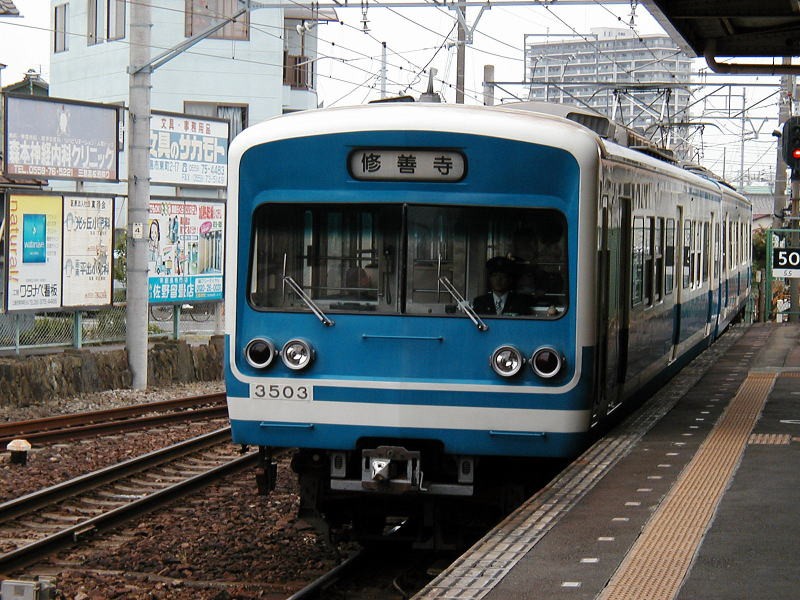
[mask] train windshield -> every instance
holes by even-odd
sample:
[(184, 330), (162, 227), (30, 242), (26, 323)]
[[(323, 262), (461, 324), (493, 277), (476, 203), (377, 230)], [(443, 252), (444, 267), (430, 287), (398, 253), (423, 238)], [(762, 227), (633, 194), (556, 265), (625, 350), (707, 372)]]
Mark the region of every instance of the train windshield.
[(483, 318), (559, 318), (568, 308), (566, 222), (561, 212), (549, 209), (398, 205), (267, 204), (258, 209), (254, 222), (254, 241), (250, 277), (250, 301), (255, 308), (288, 311), (310, 311), (309, 300), (323, 311), (453, 316), (464, 317), (461, 305), (466, 302)]

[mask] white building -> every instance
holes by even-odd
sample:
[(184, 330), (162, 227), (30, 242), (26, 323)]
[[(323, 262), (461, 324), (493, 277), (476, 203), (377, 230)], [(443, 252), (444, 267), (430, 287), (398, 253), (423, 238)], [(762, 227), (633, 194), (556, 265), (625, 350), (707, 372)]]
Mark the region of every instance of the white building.
[[(311, 12), (287, 1), (285, 8), (264, 8), (252, 10), (156, 69), (151, 76), (151, 110), (223, 118), (230, 120), (231, 138), (248, 125), (285, 113), (317, 107), (315, 62), (317, 58), (316, 31), (308, 32), (314, 24), (337, 18), (333, 10)], [(130, 11), (126, 0), (51, 0), (52, 30), (50, 95), (55, 97), (127, 106), (129, 95), (129, 53)], [(161, 0), (151, 6), (151, 57), (156, 57), (219, 22), (219, 18), (232, 17), (240, 8), (239, 0)], [(120, 174), (126, 174), (125, 153), (122, 147)], [(94, 185), (97, 191), (108, 191), (108, 186)]]
[(685, 110), (689, 102), (690, 92), (687, 85), (691, 72), (691, 59), (680, 51), (667, 35), (636, 36), (630, 29), (616, 28), (592, 28), (590, 33), (581, 37), (554, 40), (535, 35), (526, 36), (525, 42), (526, 80), (529, 84), (529, 99), (564, 103), (591, 108), (652, 138), (656, 128), (668, 121), (687, 121)]

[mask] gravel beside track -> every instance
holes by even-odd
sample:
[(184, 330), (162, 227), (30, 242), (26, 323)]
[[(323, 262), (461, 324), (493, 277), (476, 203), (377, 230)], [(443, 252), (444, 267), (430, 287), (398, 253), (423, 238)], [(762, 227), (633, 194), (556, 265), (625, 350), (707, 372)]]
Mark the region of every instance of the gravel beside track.
[[(296, 519), (298, 489), (287, 460), (280, 462), (278, 488), (268, 499), (257, 495), (253, 472), (247, 471), (231, 476), (168, 507), (131, 522), (112, 533), (104, 534), (19, 572), (0, 574), (0, 578), (29, 579), (36, 575), (55, 576), (59, 599), (82, 600), (158, 598), (168, 599), (221, 600), (232, 598), (285, 598), (333, 566), (348, 549), (332, 547), (307, 524)], [(220, 420), (109, 437), (32, 449), (26, 465), (11, 464), (8, 452), (0, 452), (0, 502), (146, 452), (226, 425)], [(73, 412), (82, 412), (224, 390), (222, 383), (203, 383), (146, 391), (118, 390), (59, 401), (46, 407), (15, 408), (6, 420), (22, 420)]]

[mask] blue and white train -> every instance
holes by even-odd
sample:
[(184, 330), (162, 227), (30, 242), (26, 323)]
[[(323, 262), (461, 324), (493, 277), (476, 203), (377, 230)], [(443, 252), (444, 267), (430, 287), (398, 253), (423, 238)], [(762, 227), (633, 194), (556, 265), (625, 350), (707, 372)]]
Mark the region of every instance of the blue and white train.
[[(297, 113), (273, 119), (245, 130), (230, 147), (225, 306), (227, 395), (234, 442), (261, 448), (260, 486), (268, 491), (274, 484), (273, 448), (298, 448), (293, 462), (302, 486), (301, 512), (339, 524), (352, 521), (359, 530), (380, 529), (383, 515), (408, 515), (428, 523), (437, 510), (453, 515), (453, 506), (513, 495), (540, 467), (541, 459), (574, 457), (585, 448), (592, 434), (617, 408), (637, 399), (709, 345), (743, 310), (750, 291), (751, 204), (727, 185), (697, 169), (686, 168), (600, 116), (579, 109), (528, 103), (490, 107), (412, 103), (384, 103)], [(489, 293), (488, 265), (500, 263), (513, 284), (511, 310), (479, 312), (479, 297)]]

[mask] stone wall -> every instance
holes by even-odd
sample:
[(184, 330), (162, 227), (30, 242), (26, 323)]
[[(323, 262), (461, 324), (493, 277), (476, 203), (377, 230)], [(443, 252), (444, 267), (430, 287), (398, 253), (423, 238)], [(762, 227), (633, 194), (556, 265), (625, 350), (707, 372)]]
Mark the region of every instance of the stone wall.
[[(64, 398), (91, 392), (129, 388), (132, 378), (128, 365), (127, 351), (123, 349), (109, 350), (68, 349), (54, 354), (6, 358), (0, 358), (0, 413), (3, 406), (26, 406), (33, 403), (41, 403), (51, 397)], [(215, 336), (205, 345), (190, 345), (184, 341), (164, 341), (153, 344), (148, 353), (148, 387), (158, 387), (178, 383), (221, 380), (224, 352), (222, 336)]]

